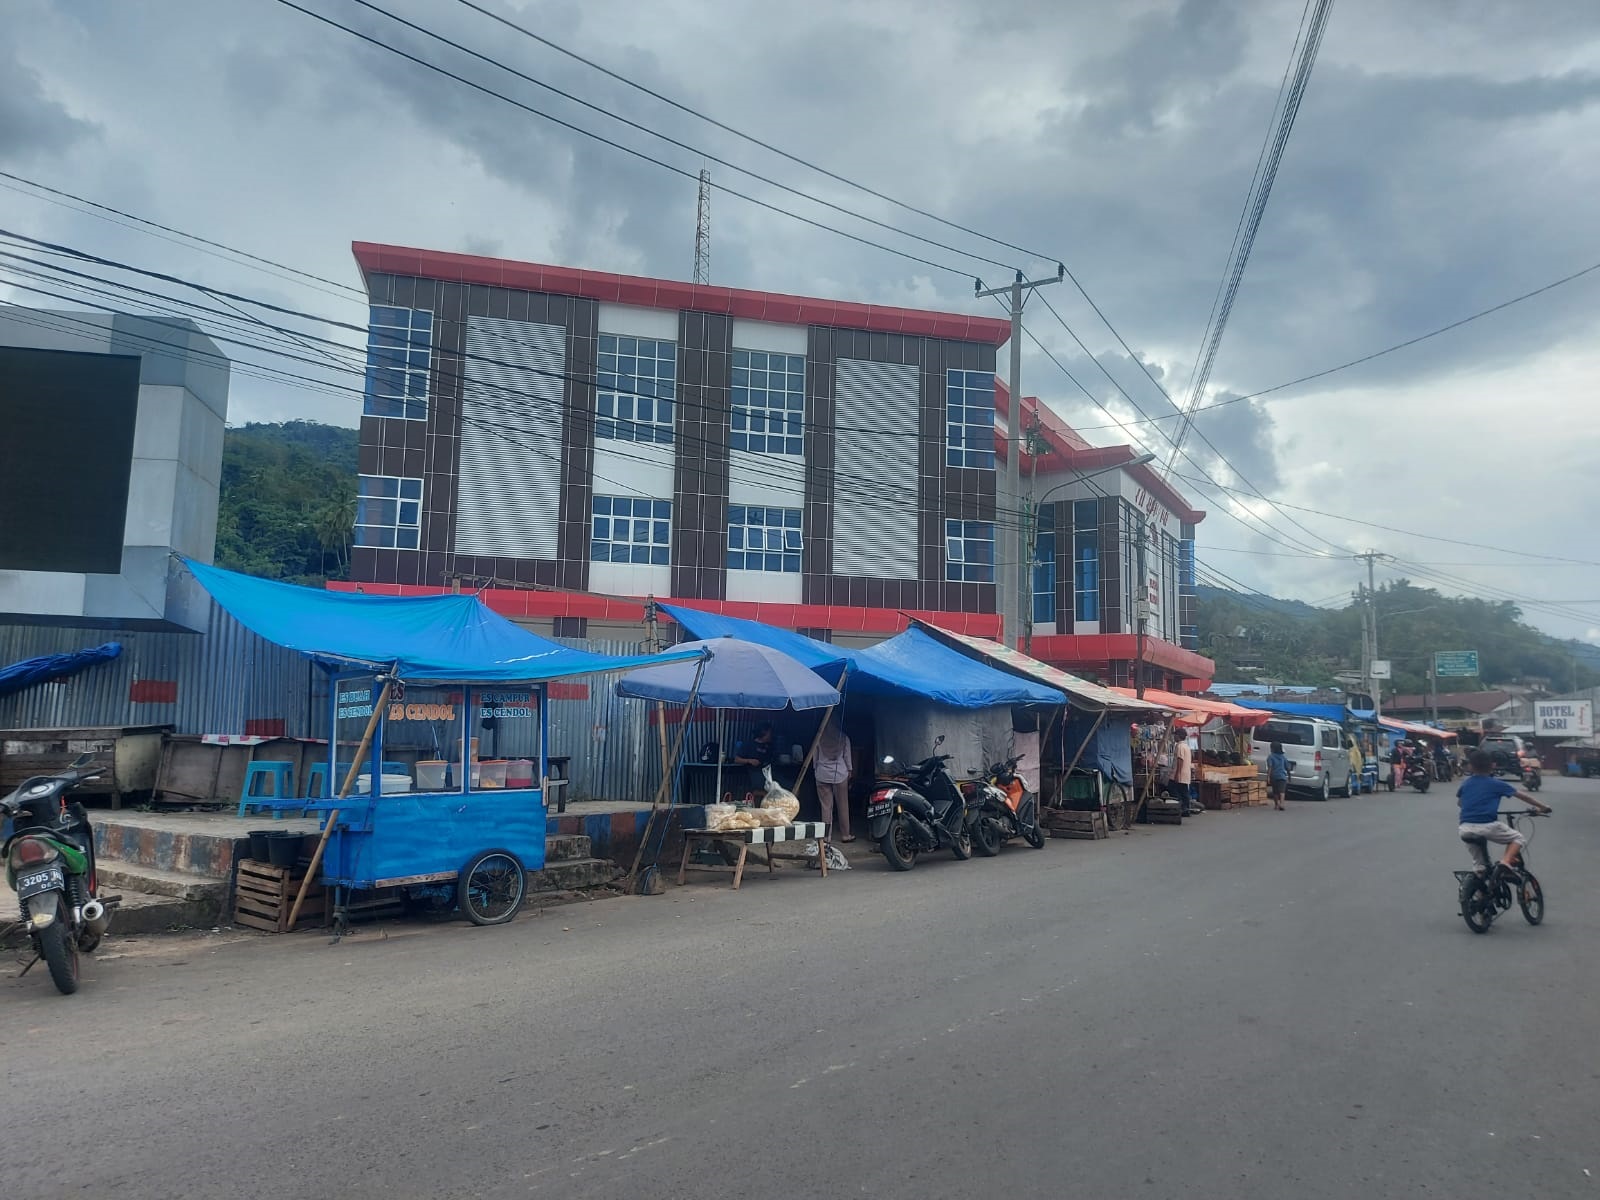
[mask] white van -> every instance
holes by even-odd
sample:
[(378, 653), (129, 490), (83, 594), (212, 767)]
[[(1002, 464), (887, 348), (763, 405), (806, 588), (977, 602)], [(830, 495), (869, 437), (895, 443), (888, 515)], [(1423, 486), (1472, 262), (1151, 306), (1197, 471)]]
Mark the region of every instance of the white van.
[(1252, 731), (1252, 758), (1262, 776), (1266, 777), (1266, 762), (1274, 742), (1281, 743), (1284, 753), (1293, 766), (1289, 779), (1290, 790), (1308, 792), (1325, 801), (1332, 793), (1348, 797), (1359, 785), (1352, 772), (1352, 766), (1344, 730), (1337, 723), (1309, 717), (1276, 716)]

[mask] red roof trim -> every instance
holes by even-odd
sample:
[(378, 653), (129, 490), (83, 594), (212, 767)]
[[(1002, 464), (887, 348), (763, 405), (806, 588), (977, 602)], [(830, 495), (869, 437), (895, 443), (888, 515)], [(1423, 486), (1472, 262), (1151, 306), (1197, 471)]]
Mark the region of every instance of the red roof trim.
[(354, 241), (352, 251), (364, 274), (381, 273), (509, 288), (673, 311), (691, 310), (767, 322), (834, 327), (1000, 345), (1010, 338), (1010, 324), (1002, 319), (830, 300), (649, 278)]
[[(1132, 662), (1138, 658), (1138, 640), (1136, 634), (1048, 635), (1041, 636), (1036, 633), (1033, 639), (1033, 657), (1053, 662), (1101, 664), (1119, 661)], [(1216, 666), (1213, 661), (1193, 651), (1158, 638), (1146, 636), (1145, 657), (1147, 663), (1195, 679), (1210, 681)]]

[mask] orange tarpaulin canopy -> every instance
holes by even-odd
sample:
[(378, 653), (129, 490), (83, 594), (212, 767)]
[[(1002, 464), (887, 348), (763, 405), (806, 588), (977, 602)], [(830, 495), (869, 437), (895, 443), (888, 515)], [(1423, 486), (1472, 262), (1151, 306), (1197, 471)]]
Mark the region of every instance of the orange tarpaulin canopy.
[[(1239, 728), (1253, 728), (1266, 723), (1274, 714), (1268, 711), (1245, 708), (1228, 702), (1181, 695), (1157, 689), (1145, 688), (1144, 699), (1181, 712), (1175, 723), (1185, 725), (1202, 725), (1221, 716), (1229, 725)], [(1118, 687), (1111, 690), (1130, 697), (1137, 695), (1134, 689)]]

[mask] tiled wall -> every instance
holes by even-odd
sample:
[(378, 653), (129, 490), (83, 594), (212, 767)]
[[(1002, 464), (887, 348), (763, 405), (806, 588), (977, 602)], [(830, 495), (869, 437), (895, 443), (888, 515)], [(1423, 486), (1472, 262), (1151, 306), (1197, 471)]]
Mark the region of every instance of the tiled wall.
[[(589, 527), (594, 465), (594, 385), (599, 306), (592, 301), (499, 288), (375, 274), (368, 278), (372, 304), (431, 309), (436, 315), (427, 421), (362, 417), (359, 458), (360, 473), (424, 478), (422, 551), (355, 548), (353, 579), (444, 587), (452, 575), (484, 577), (577, 590), (589, 587)], [(946, 370), (994, 371), (993, 346), (813, 326), (808, 332), (802, 597), (806, 603), (883, 608), (995, 612), (995, 586), (944, 580), (944, 519), (995, 520), (995, 471), (946, 467), (944, 456)], [(462, 364), (468, 315), (556, 324), (567, 330), (558, 556), (554, 561), (456, 556), (453, 539), (461, 428)], [(915, 479), (884, 481), (906, 492), (905, 536), (917, 541), (918, 579), (893, 580), (836, 576), (832, 569), (833, 390), (836, 361), (844, 357), (918, 366), (920, 449)], [(714, 599), (726, 595), (725, 557), (729, 460), (727, 411), (730, 397), (733, 322), (715, 314), (680, 313), (671, 575), (673, 596)], [(561, 634), (582, 637), (580, 623), (569, 621)]]

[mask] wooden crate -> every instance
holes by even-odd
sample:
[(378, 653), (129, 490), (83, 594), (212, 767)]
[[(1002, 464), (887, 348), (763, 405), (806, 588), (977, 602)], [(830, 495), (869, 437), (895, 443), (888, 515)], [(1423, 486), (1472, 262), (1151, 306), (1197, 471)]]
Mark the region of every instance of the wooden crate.
[(1044, 816), (1042, 823), (1049, 834), (1056, 838), (1084, 840), (1100, 840), (1109, 837), (1105, 814), (1099, 811), (1084, 812), (1065, 810), (1052, 810)]
[[(234, 920), (236, 924), (275, 933), (288, 931), (288, 919), (305, 876), (305, 867), (284, 868), (248, 860), (239, 862), (236, 879)], [(299, 922), (306, 924), (321, 924), (327, 912), (326, 889), (319, 884), (313, 884), (300, 911)]]
[(1147, 813), (1150, 824), (1181, 824), (1182, 818), (1182, 807), (1177, 801), (1162, 801), (1152, 800), (1147, 807)]

